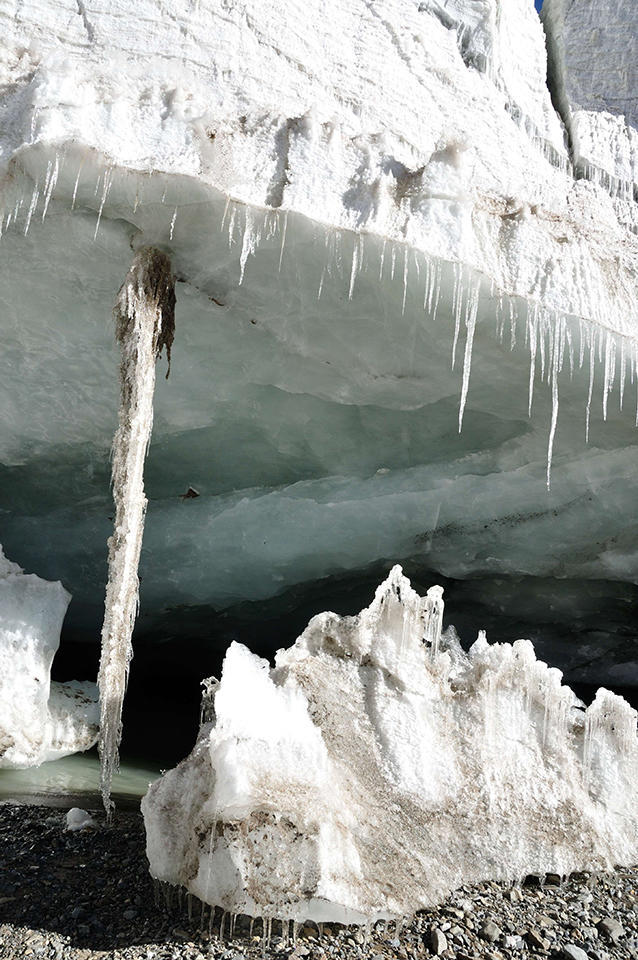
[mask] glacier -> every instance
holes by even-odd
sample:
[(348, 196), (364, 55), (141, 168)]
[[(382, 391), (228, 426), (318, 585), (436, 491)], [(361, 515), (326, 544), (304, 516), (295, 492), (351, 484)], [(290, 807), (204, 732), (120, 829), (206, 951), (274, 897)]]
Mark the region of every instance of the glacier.
[(21, 568), (7, 559), (0, 547), (0, 768), (20, 768), (32, 766), (91, 748), (97, 742), (99, 713), (96, 683), (86, 681), (50, 682), (51, 665), (59, 644), (61, 625), (71, 597), (59, 582), (48, 582), (33, 574), (25, 574)]
[[(179, 292), (172, 376), (157, 383), (153, 435), (144, 476), (148, 507), (140, 564), (140, 614), (136, 633), (171, 676), (178, 651), (199, 670), (198, 650), (213, 648), (219, 659), (229, 640), (250, 633), (267, 656), (342, 590), (343, 613), (360, 609), (359, 597), (399, 560), (416, 583), (444, 583), (456, 626), (479, 621), (498, 639), (531, 635), (541, 656), (566, 670), (571, 681), (636, 686), (638, 661), (633, 611), (638, 598), (636, 439), (638, 219), (632, 188), (636, 118), (629, 106), (635, 77), (624, 44), (637, 31), (634, 6), (546, 0), (542, 24), (528, 0), (343, 2), (334, 10), (319, 0), (277, 8), (244, 0), (144, 0), (131, 9), (112, 3), (24, 0), (18, 8), (0, 7), (0, 320), (4, 348), (0, 357), (0, 540), (22, 566), (64, 583), (73, 596), (63, 631), (78, 655), (99, 637), (107, 575), (106, 541), (113, 529), (109, 449), (118, 417), (117, 352), (111, 321), (112, 302), (137, 250), (152, 245), (170, 256)], [(596, 63), (599, 97), (586, 84), (586, 61)]]
[(453, 630), (441, 635), (442, 601), (440, 586), (419, 597), (397, 565), (377, 590), (372, 604), (354, 617), (318, 614), (291, 648), (277, 652), (275, 667), (235, 642), (227, 652), (220, 681), (207, 681), (203, 724), (192, 754), (152, 785), (142, 802), (151, 875), (229, 913), (262, 918), (266, 934), (276, 919), (283, 927), (307, 920), (365, 924), (380, 918), (399, 918), (441, 901), (452, 888), (487, 878), (518, 882), (528, 876), (633, 864), (638, 856), (638, 714), (621, 697), (601, 688), (588, 708), (561, 681), (561, 672), (537, 659), (530, 641), (490, 645), (482, 631), (466, 654)]

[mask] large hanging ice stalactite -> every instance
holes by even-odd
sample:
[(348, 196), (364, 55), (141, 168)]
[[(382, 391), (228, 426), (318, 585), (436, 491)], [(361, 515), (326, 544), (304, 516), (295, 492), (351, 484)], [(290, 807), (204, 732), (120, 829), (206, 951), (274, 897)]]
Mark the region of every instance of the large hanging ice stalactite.
[(170, 370), (170, 354), (174, 333), (175, 288), (169, 258), (156, 248), (146, 247), (138, 250), (118, 295), (115, 307), (116, 336), (121, 348), (119, 421), (113, 444), (112, 481), (115, 509), (114, 530), (109, 542), (109, 567), (101, 645), (101, 658), (98, 680), (101, 706), (99, 748), (101, 763), (101, 788), (104, 805), (108, 816), (113, 806), (110, 796), (112, 777), (118, 766), (118, 752), (122, 729), (122, 708), (132, 650), (132, 633), (139, 601), (138, 569), (147, 501), (144, 492), (144, 465), (152, 430), (156, 360), (165, 346)]

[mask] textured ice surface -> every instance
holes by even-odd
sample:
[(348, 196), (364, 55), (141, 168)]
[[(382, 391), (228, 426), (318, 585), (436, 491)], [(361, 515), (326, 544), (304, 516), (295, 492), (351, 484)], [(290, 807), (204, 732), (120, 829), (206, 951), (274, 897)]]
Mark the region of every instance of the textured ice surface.
[(18, 565), (7, 560), (0, 547), (0, 767), (18, 768), (31, 766), (89, 748), (96, 742), (98, 730), (97, 690), (94, 683), (74, 681), (64, 683), (50, 682), (51, 663), (58, 648), (61, 625), (70, 597), (59, 582), (48, 582), (33, 574), (25, 574)]
[(352, 619), (325, 613), (314, 618), (292, 648), (278, 653), (274, 670), (238, 643), (229, 648), (214, 699), (214, 721), (203, 726), (192, 755), (153, 784), (142, 802), (151, 872), (157, 879), (181, 885), (204, 901), (230, 912), (298, 920), (361, 922), (375, 917), (404, 915), (436, 901), (457, 885), (488, 878), (517, 880), (526, 875), (634, 863), (637, 856), (638, 755), (637, 714), (625, 701), (602, 688), (588, 709), (562, 684), (560, 672), (537, 660), (530, 641), (489, 645), (482, 631), (467, 655), (463, 653), (454, 632), (440, 639), (440, 587), (420, 598), (395, 566), (368, 608)]
[(600, 183), (622, 199), (635, 200), (638, 180), (638, 11), (634, 0), (546, 0), (541, 15), (547, 32), (550, 61), (550, 80), (569, 133), (574, 163), (580, 175)]
[[(570, 150), (545, 83), (546, 57), (542, 27), (529, 0), (487, 0), (483, 3), (391, 0), (384, 4), (260, 3), (109, 3), (27, 0), (0, 10), (0, 134), (1, 212), (0, 495), (4, 541), (21, 563), (68, 584), (74, 595), (71, 623), (78, 636), (97, 636), (106, 576), (104, 543), (112, 528), (108, 454), (116, 418), (116, 357), (110, 320), (113, 297), (139, 244), (156, 244), (169, 251), (179, 279), (179, 335), (171, 381), (158, 384), (154, 437), (147, 469), (147, 537), (141, 560), (141, 610), (155, 622), (201, 605), (221, 610), (239, 602), (268, 600), (298, 585), (400, 559), (455, 579), (521, 577), (554, 581), (554, 604), (579, 581), (614, 582), (615, 598), (638, 579), (635, 454), (637, 205), (597, 182), (572, 176)], [(607, 618), (597, 650), (620, 633), (628, 646), (635, 631)], [(617, 13), (631, 28), (633, 13), (623, 3)], [(192, 484), (201, 496), (179, 499)]]

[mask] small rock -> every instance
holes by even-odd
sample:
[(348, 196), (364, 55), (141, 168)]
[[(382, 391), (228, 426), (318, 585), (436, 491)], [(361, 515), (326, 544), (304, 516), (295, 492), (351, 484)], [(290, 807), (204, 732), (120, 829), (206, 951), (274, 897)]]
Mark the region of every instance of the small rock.
[(613, 918), (603, 918), (598, 925), (599, 929), (603, 934), (614, 942), (617, 942), (620, 937), (624, 936), (625, 933), (624, 928), (620, 922)]
[(501, 937), (502, 933), (501, 929), (492, 921), (488, 919), (481, 927), (479, 931), (479, 936), (480, 938), (489, 942), (495, 942)]
[(522, 894), (515, 886), (506, 891), (505, 896), (511, 903), (519, 903), (522, 899)]
[(549, 942), (537, 931), (532, 929), (528, 931), (526, 939), (527, 939), (528, 944), (535, 947), (540, 950), (547, 951), (549, 947)]
[(522, 950), (524, 945), (523, 937), (516, 935), (508, 935), (503, 937), (503, 946), (510, 950)]
[(588, 960), (588, 955), (583, 949), (573, 944), (569, 943), (562, 947), (562, 957), (566, 958), (566, 960)]
[(431, 951), (434, 955), (439, 956), (447, 950), (448, 945), (446, 936), (439, 928), (431, 928), (429, 936), (429, 943)]

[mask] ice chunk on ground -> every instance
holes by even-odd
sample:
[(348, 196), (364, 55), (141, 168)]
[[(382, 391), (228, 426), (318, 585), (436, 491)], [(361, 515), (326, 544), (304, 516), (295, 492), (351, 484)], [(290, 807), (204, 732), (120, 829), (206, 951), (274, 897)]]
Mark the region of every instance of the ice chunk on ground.
[(96, 826), (96, 822), (88, 812), (80, 808), (73, 807), (67, 812), (66, 819), (66, 831), (73, 832), (82, 830)]
[(9, 561), (0, 549), (0, 767), (18, 768), (31, 766), (89, 748), (96, 742), (98, 731), (97, 687), (89, 681), (50, 682), (51, 665), (59, 644), (60, 631), (70, 596), (59, 582), (48, 582), (33, 574), (25, 574), (18, 565)]
[(638, 744), (635, 713), (624, 700), (602, 689), (588, 710), (562, 682), (560, 672), (537, 660), (530, 641), (489, 645), (483, 631), (466, 655), (452, 630), (440, 636), (430, 620), (443, 604), (438, 592), (421, 599), (396, 566), (366, 609), (354, 618), (325, 613), (315, 617), (293, 647), (277, 654), (275, 669), (237, 643), (229, 648), (214, 699), (215, 721), (203, 725), (191, 756), (151, 786), (142, 802), (151, 874), (229, 912), (287, 920), (359, 922), (409, 913), (438, 901), (453, 887), (487, 878), (516, 880), (525, 875), (633, 863), (637, 857)]

